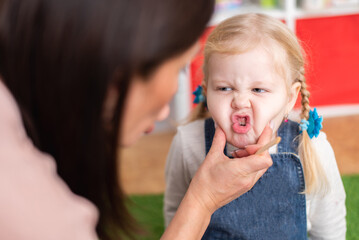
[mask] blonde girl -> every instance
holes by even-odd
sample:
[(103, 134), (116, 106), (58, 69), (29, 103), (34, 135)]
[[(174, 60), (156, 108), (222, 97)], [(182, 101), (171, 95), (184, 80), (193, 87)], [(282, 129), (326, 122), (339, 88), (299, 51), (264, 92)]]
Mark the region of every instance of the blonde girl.
[[(233, 17), (219, 24), (209, 36), (204, 49), (204, 63), (203, 67), (204, 77), (202, 85), (196, 92), (197, 99), (204, 99), (193, 112), (191, 122), (184, 126), (179, 127), (169, 153), (166, 168), (165, 217), (167, 225), (173, 216), (194, 173), (210, 148), (215, 126), (219, 127), (225, 132), (227, 141), (225, 152), (228, 156), (240, 157), (252, 154), (251, 145), (256, 143), (266, 124), (270, 121), (276, 135), (282, 138), (281, 143), (270, 149), (273, 165), (256, 184), (251, 191), (228, 204), (215, 212), (203, 239), (306, 239), (307, 235), (313, 239), (345, 239), (346, 225), (345, 194), (333, 151), (321, 129), (321, 119), (315, 110), (311, 111), (309, 104), (309, 93), (305, 79), (305, 61), (304, 54), (295, 35), (280, 21), (262, 14), (246, 14)], [(294, 106), (299, 92), (301, 96), (301, 122), (288, 121), (288, 115)]]

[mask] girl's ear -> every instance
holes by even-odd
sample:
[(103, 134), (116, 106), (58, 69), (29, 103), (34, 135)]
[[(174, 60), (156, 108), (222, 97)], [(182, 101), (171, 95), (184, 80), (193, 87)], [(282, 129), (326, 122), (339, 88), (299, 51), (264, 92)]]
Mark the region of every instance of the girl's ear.
[(293, 108), (295, 104), (298, 97), (299, 92), (301, 88), (301, 84), (298, 82), (294, 82), (296, 83), (293, 83), (290, 89), (289, 95), (289, 99), (287, 107), (287, 112), (290, 112)]

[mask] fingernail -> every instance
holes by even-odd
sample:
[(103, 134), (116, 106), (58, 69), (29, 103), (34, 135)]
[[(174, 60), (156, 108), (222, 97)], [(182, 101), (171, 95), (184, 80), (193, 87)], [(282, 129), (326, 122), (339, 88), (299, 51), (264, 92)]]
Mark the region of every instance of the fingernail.
[(216, 122), (214, 124), (215, 128), (219, 127), (218, 126)]

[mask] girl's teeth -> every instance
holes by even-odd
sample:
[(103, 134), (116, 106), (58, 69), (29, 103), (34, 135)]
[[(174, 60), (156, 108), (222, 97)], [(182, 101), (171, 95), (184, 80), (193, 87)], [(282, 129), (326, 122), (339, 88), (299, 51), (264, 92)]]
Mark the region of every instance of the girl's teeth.
[(246, 124), (246, 118), (241, 118), (239, 119), (239, 123), (241, 126), (245, 126)]

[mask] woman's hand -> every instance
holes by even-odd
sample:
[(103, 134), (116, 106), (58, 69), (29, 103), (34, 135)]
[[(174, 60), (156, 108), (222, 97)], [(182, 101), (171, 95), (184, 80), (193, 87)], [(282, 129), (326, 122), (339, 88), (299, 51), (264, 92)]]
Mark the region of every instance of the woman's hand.
[[(271, 157), (267, 151), (259, 155), (254, 156), (253, 154), (262, 146), (271, 140), (272, 134), (272, 130), (268, 125), (262, 133), (257, 143), (258, 144), (248, 146), (243, 152), (236, 152), (234, 153), (234, 157), (243, 157), (231, 159), (224, 155), (223, 151), (226, 143), (225, 133), (218, 126), (213, 140), (212, 146), (205, 160), (197, 172), (192, 181), (189, 190), (194, 192), (193, 193), (201, 204), (211, 213), (224, 205), (237, 198), (252, 188), (257, 181), (272, 164)], [(237, 153), (239, 153), (243, 156), (238, 156)]]
[(267, 151), (259, 155), (253, 155), (259, 148), (271, 140), (272, 134), (272, 130), (268, 125), (263, 131), (256, 145), (249, 145), (245, 150), (234, 154), (235, 158), (241, 155), (246, 157), (230, 159), (223, 153), (226, 142), (226, 138), (224, 132), (217, 126), (211, 149), (206, 158), (196, 173), (175, 215), (161, 239), (200, 239), (208, 226), (212, 213), (219, 208), (240, 196), (252, 188), (256, 182), (272, 164), (272, 159)]

